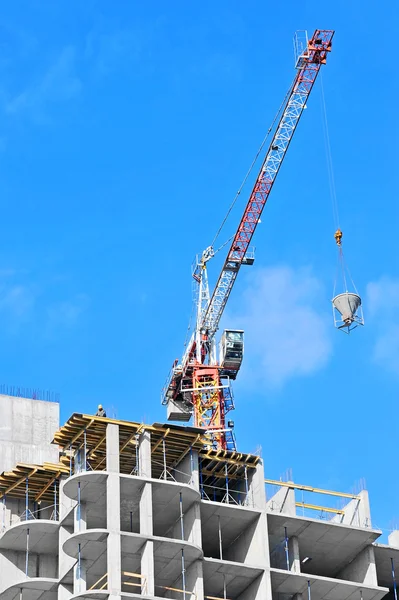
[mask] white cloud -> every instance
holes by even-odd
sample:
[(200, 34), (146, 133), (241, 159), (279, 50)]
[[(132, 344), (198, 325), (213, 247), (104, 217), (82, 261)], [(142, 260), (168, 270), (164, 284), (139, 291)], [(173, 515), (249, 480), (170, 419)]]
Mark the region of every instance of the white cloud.
[(376, 337), (372, 355), (375, 362), (395, 374), (399, 375), (399, 326), (395, 324), (395, 318), (399, 308), (399, 280), (391, 277), (383, 276), (377, 281), (369, 283), (367, 287), (367, 301), (370, 318), (373, 329), (376, 333)]
[(10, 100), (6, 103), (6, 113), (17, 115), (27, 115), (37, 120), (46, 120), (48, 108), (52, 104), (67, 101), (79, 94), (82, 86), (81, 82), (76, 72), (76, 52), (74, 47), (69, 46), (62, 49), (58, 57), (45, 73), (40, 77), (30, 86)]
[(244, 308), (228, 320), (245, 330), (245, 359), (243, 374), (247, 378), (265, 385), (277, 387), (282, 386), (286, 381), (295, 377), (308, 375), (324, 367), (328, 360), (332, 349), (330, 334), (331, 324), (326, 316), (325, 305), (327, 301), (319, 280), (314, 277), (309, 269), (294, 269), (287, 267), (276, 267), (257, 271), (248, 281), (248, 288), (243, 292), (240, 302)]
[(89, 302), (89, 297), (85, 294), (78, 294), (72, 299), (53, 304), (47, 309), (48, 321), (48, 332), (51, 332), (62, 327), (68, 329), (75, 326), (82, 313), (86, 310)]
[(18, 320), (22, 320), (31, 312), (35, 299), (34, 293), (27, 286), (15, 284), (17, 285), (2, 284), (0, 287), (0, 312), (8, 318), (12, 317)]

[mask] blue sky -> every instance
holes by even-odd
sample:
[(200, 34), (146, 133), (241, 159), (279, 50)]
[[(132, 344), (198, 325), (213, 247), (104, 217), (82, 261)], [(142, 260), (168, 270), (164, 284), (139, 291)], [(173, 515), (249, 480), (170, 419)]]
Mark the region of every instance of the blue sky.
[[(194, 256), (210, 243), (294, 75), (292, 37), (295, 29), (335, 28), (334, 47), (323, 75), (336, 185), (347, 260), (364, 305), (366, 326), (348, 337), (333, 329), (330, 303), (336, 267), (336, 250), (322, 126), (320, 80), (316, 85), (256, 234), (256, 266), (240, 273), (222, 325), (247, 331), (245, 364), (235, 386), (236, 408), (234, 416), (240, 450), (251, 452), (262, 445), (267, 476), (277, 478), (290, 467), (297, 482), (349, 491), (364, 476), (370, 493), (375, 524), (387, 529), (398, 520), (395, 423), (398, 417), (399, 360), (398, 182), (397, 120), (394, 111), (399, 85), (395, 69), (397, 5), (388, 2), (386, 11), (377, 10), (372, 2), (278, 3), (266, 10), (264, 2), (192, 2), (16, 1), (3, 8), (0, 38), (0, 170), (2, 213), (0, 253), (1, 383), (51, 389), (61, 393), (62, 421), (73, 412), (93, 412), (100, 401), (121, 418), (150, 422), (166, 420), (158, 395), (173, 359), (181, 353), (191, 306), (190, 266)], [(248, 186), (224, 230), (224, 240), (233, 233), (249, 191)], [(215, 258), (208, 271), (214, 284), (221, 261)]]

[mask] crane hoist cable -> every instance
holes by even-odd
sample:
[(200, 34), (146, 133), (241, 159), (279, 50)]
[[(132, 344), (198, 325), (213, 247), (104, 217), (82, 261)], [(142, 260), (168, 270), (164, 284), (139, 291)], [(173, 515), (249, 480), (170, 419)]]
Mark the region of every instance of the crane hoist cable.
[[(326, 105), (323, 82), (323, 77), (321, 73), (320, 77), (321, 83), (321, 100), (323, 119), (323, 125), (329, 185), (333, 212), (333, 217), (336, 229), (334, 235), (335, 240), (338, 250), (338, 260), (333, 289), (333, 298), (332, 298), (334, 322), (335, 326), (345, 332), (348, 333), (358, 325), (364, 325), (364, 320), (361, 306), (362, 302), (344, 257), (342, 243), (343, 233), (340, 227), (339, 213), (330, 139)], [(343, 290), (336, 294), (338, 280), (343, 287)], [(348, 279), (350, 280), (351, 290), (348, 287)]]
[(328, 122), (323, 80), (323, 75), (321, 72), (320, 76), (321, 86), (320, 84), (321, 93), (321, 100), (323, 120), (323, 127), (325, 147), (330, 193), (331, 201), (332, 203), (333, 217), (337, 233), (340, 231), (340, 224), (338, 206), (336, 189), (332, 156)]
[[(265, 144), (277, 121), (285, 105), (293, 87), (293, 83), (292, 82), (271, 124), (254, 157), (248, 170), (226, 214), (213, 239), (211, 246), (213, 248), (224, 226), (242, 191), (263, 149)], [(233, 239), (234, 235), (233, 235), (216, 250), (214, 254), (218, 252)]]

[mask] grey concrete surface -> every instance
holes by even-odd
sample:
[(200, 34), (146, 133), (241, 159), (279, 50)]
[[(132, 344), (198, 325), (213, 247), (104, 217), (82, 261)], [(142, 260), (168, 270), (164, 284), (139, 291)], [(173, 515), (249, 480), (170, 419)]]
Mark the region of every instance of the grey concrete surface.
[(14, 468), (17, 463), (40, 464), (47, 462), (58, 462), (58, 447), (51, 444), (54, 434), (59, 427), (59, 404), (57, 403), (0, 395), (0, 412), (1, 416), (0, 433), (0, 473)]
[(292, 597), (295, 593), (300, 593), (307, 597), (308, 589), (308, 581), (310, 584), (311, 596), (312, 600), (357, 600), (361, 597), (365, 600), (378, 600), (388, 593), (389, 589), (376, 586), (368, 586), (363, 584), (313, 575), (292, 573), (288, 571), (271, 568), (272, 589), (275, 594), (283, 594)]
[[(371, 518), (367, 492), (362, 492), (359, 499), (349, 501), (343, 515), (326, 522), (296, 515), (294, 490), (282, 486), (266, 501), (262, 462), (248, 474), (249, 491), (245, 504), (235, 504), (242, 496), (231, 494), (232, 503), (211, 501), (201, 497), (198, 452), (188, 448), (164, 479), (152, 479), (151, 431), (145, 431), (138, 437), (139, 470), (131, 475), (119, 473), (119, 426), (110, 422), (107, 426), (105, 472), (86, 471), (66, 478), (60, 484), (60, 521), (38, 520), (18, 522), (24, 509), (23, 500), (9, 498), (3, 513), (3, 524), (0, 533), (0, 600), (16, 600), (23, 585), (23, 600), (56, 600), (86, 599), (115, 600), (138, 598), (167, 598), (182, 600), (184, 586), (187, 600), (205, 600), (205, 596), (233, 600), (307, 600), (308, 580), (311, 585), (311, 600), (378, 600), (392, 590), (391, 558), (399, 566), (399, 533), (392, 532), (390, 543), (396, 547), (375, 544), (382, 532), (371, 529)], [(270, 567), (276, 548), (282, 551), (282, 568)], [(235, 490), (246, 490), (246, 480), (232, 479)], [(26, 543), (29, 528), (29, 551)], [(172, 471), (177, 481), (171, 479)]]

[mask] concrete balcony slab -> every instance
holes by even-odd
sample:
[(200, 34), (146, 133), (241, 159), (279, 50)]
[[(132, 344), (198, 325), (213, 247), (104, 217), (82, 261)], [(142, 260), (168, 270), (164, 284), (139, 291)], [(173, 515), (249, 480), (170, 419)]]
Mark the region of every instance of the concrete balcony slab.
[(271, 568), (271, 572), (272, 590), (274, 594), (283, 594), (291, 597), (297, 593), (303, 594), (307, 598), (308, 588), (308, 581), (310, 582), (311, 596), (312, 600), (359, 600), (360, 597), (364, 600), (380, 600), (389, 590), (383, 587), (372, 587), (359, 583), (319, 576), (311, 575), (303, 573), (299, 574), (283, 570)]
[(39, 520), (33, 519), (26, 521), (21, 521), (5, 529), (0, 535), (0, 549), (5, 549), (15, 551), (26, 551), (28, 532), (29, 530), (29, 550), (34, 553), (41, 554), (58, 554), (58, 536), (59, 522), (50, 520)]
[(1, 600), (19, 600), (22, 589), (22, 595), (26, 597), (27, 591), (28, 593), (29, 600), (55, 600), (57, 597), (57, 590), (58, 580), (50, 578), (24, 578), (24, 579), (1, 591)]
[(84, 471), (68, 478), (64, 484), (63, 490), (66, 496), (73, 500), (77, 501), (79, 485), (80, 483), (80, 496), (82, 502), (94, 502), (97, 498), (98, 502), (106, 493), (106, 482), (109, 474), (105, 471)]
[(71, 596), (70, 600), (105, 600), (107, 599), (109, 595), (109, 591), (107, 590), (98, 590), (94, 589), (96, 590), (86, 590), (86, 591), (79, 594), (73, 595)]
[(181, 551), (183, 550), (187, 564), (191, 564), (195, 560), (203, 558), (203, 553), (201, 548), (189, 542), (185, 541), (162, 537), (137, 534), (126, 532), (121, 532), (121, 544), (122, 560), (124, 554), (138, 555), (146, 542), (149, 541), (154, 541), (154, 553), (155, 559), (158, 557), (163, 559), (173, 561), (177, 555), (181, 567)]
[(108, 531), (103, 529), (91, 529), (71, 535), (63, 544), (63, 551), (71, 557), (77, 559), (78, 557), (80, 547), (81, 558), (89, 563), (94, 561), (105, 552), (106, 552), (107, 544)]

